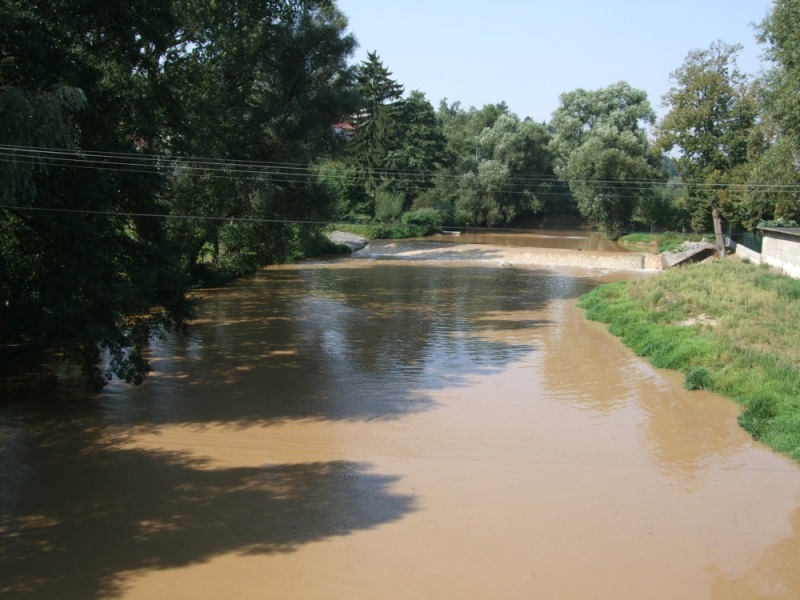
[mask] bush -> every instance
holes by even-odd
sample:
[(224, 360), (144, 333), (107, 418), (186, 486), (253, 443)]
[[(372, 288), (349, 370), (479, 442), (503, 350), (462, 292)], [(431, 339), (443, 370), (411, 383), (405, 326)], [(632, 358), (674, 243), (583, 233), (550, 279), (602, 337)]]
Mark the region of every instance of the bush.
[(752, 435), (754, 439), (760, 440), (769, 429), (769, 426), (777, 414), (777, 402), (773, 396), (766, 394), (761, 394), (751, 399), (747, 404), (745, 411), (739, 416), (738, 421), (740, 425)]
[(375, 216), (378, 221), (384, 223), (394, 223), (398, 221), (403, 213), (405, 200), (401, 194), (384, 191), (379, 191), (376, 196), (375, 207)]
[(440, 228), (444, 221), (443, 216), (439, 211), (434, 208), (421, 208), (407, 213), (403, 215), (402, 220), (403, 224), (412, 225), (423, 226), (431, 228)]
[(702, 367), (698, 367), (690, 370), (686, 373), (685, 380), (685, 387), (689, 390), (698, 390), (702, 389), (711, 390), (713, 389), (713, 381), (711, 376), (707, 369)]

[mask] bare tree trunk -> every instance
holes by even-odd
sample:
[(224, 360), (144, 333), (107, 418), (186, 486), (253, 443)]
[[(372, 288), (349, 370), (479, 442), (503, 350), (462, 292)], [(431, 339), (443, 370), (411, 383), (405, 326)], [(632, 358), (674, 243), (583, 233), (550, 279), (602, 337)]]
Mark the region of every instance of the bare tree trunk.
[(717, 207), (712, 206), (712, 216), (714, 227), (718, 256), (721, 258), (725, 258), (726, 254), (726, 247), (724, 233), (723, 233), (721, 216)]

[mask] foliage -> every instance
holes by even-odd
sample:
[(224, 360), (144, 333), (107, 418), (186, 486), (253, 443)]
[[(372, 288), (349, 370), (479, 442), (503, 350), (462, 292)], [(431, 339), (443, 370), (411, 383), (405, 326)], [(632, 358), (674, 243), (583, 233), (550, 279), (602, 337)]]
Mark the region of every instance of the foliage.
[(580, 300), (588, 318), (610, 323), (610, 330), (639, 354), (650, 358), (655, 366), (683, 371), (689, 389), (708, 389), (725, 395), (741, 403), (745, 408), (739, 422), (758, 439), (800, 462), (800, 350), (796, 343), (800, 330), (800, 288), (797, 281), (740, 262), (726, 261), (671, 270), (656, 277), (598, 287)]
[(395, 223), (399, 221), (403, 211), (405, 200), (401, 194), (392, 192), (385, 189), (382, 189), (377, 192), (375, 203), (375, 217), (378, 222), (383, 223)]
[(551, 124), (554, 133), (549, 146), (555, 157), (555, 171), (561, 179), (567, 181), (583, 216), (602, 225), (614, 240), (629, 227), (638, 204), (650, 195), (652, 188), (651, 182), (662, 176), (651, 157), (645, 126), (653, 123), (655, 116), (644, 92), (631, 88), (626, 82), (620, 82), (607, 88), (591, 91), (580, 89), (561, 95), (559, 108), (554, 112)]
[(437, 209), (430, 207), (425, 207), (410, 211), (404, 214), (402, 218), (402, 222), (407, 225), (412, 225), (423, 226), (432, 229), (439, 229), (444, 223), (444, 215)]
[(396, 138), (392, 148), (387, 154), (385, 163), (390, 172), (384, 185), (385, 189), (400, 194), (404, 197), (404, 208), (409, 207), (417, 196), (433, 187), (434, 174), (449, 164), (449, 156), (446, 151), (446, 141), (431, 104), (426, 99), (423, 93), (414, 90), (401, 104), (398, 113)]
[(791, 228), (800, 226), (797, 221), (790, 219), (786, 220), (782, 219), (776, 219), (772, 220), (766, 220), (758, 222), (758, 228), (769, 227), (789, 227)]
[(410, 224), (406, 225), (390, 224), (337, 224), (336, 228), (342, 231), (349, 232), (368, 239), (400, 239), (421, 237), (432, 233), (431, 229), (425, 226)]
[[(548, 149), (550, 134), (546, 127), (508, 112), (505, 105), (488, 105), (482, 110), (461, 111), (457, 104), (448, 108), (444, 102), (439, 112), (448, 141), (448, 148), (453, 155), (452, 168), (433, 181), (436, 202), (428, 200), (428, 205), (434, 205), (445, 212), (452, 212), (456, 222), (467, 225), (490, 226), (509, 223), (515, 219), (531, 218), (542, 212), (559, 192), (559, 186), (554, 180), (551, 155)], [(479, 130), (483, 123), (492, 124)]]
[(765, 76), (763, 91), (763, 98), (767, 111), (779, 125), (782, 134), (788, 137), (796, 151), (800, 151), (800, 107), (797, 102), (797, 90), (800, 83), (800, 16), (800, 0), (775, 0), (767, 16), (758, 28), (760, 42), (766, 45), (765, 56), (773, 62), (773, 67)]
[(331, 160), (323, 162), (320, 166), (318, 173), (320, 182), (335, 199), (335, 210), (337, 219), (355, 220), (362, 218), (366, 218), (373, 213), (372, 200), (367, 194), (359, 179), (357, 168), (340, 161)]
[[(179, 240), (187, 269), (192, 272), (199, 259), (199, 251), (209, 243), (213, 248), (212, 261), (237, 274), (284, 259), (293, 252), (293, 229), (282, 222), (323, 220), (336, 213), (338, 198), (325, 187), (311, 183), (314, 170), (298, 168), (308, 164), (330, 145), (330, 125), (356, 108), (352, 85), (354, 72), (346, 63), (356, 45), (354, 37), (345, 33), (346, 19), (327, 2), (249, 0), (237, 3), (189, 3), (181, 5), (186, 30), (179, 44), (167, 55), (164, 69), (174, 94), (181, 105), (180, 119), (170, 121), (169, 139), (172, 152), (179, 155), (179, 184), (168, 198), (174, 212), (208, 217), (180, 223)], [(209, 156), (236, 161), (220, 167), (218, 163), (197, 164), (192, 157)]]
[(462, 108), (460, 102), (449, 104), (443, 99), (436, 114), (447, 142), (447, 151), (455, 162), (454, 166), (458, 172), (464, 172), (472, 167), (473, 161), (479, 157), (479, 144), (478, 137), (486, 128), (492, 128), (501, 116), (509, 114), (509, 109), (504, 101), (497, 104), (488, 104), (479, 110), (472, 106), (467, 110)]
[(359, 168), (359, 172), (368, 193), (375, 199), (377, 191), (383, 179), (388, 154), (396, 146), (398, 123), (400, 115), (403, 86), (391, 78), (391, 73), (383, 64), (376, 52), (369, 52), (367, 58), (359, 67), (357, 77), (358, 89), (361, 100), (361, 108), (357, 116), (355, 126), (355, 136), (351, 144), (354, 162)]
[(760, 220), (800, 220), (800, 201), (795, 191), (800, 185), (800, 149), (793, 144), (788, 136), (780, 135), (771, 140), (763, 150), (751, 158), (747, 178), (747, 201), (744, 205), (744, 210), (740, 219), (745, 229), (754, 230)]
[[(166, 183), (158, 174), (105, 168), (85, 170), (71, 166), (87, 158), (81, 148), (130, 153), (149, 150), (167, 100), (159, 94), (154, 63), (164, 50), (166, 41), (175, 31), (170, 2), (155, 1), (147, 12), (125, 3), (92, 12), (81, 0), (62, 0), (50, 4), (9, 1), (3, 3), (3, 48), (0, 54), (0, 128), (5, 143), (12, 145), (19, 158), (3, 164), (0, 187), (4, 207), (0, 214), (0, 344), (20, 342), (39, 348), (60, 350), (66, 359), (80, 366), (92, 387), (100, 387), (113, 376), (138, 384), (150, 369), (144, 355), (148, 340), (173, 326), (181, 326), (190, 311), (184, 295), (187, 283), (175, 266), (173, 245), (167, 240), (162, 222), (125, 214), (164, 214), (158, 195)], [(30, 145), (61, 152), (33, 159), (20, 147)]]
[(715, 213), (724, 212), (723, 216), (736, 217), (736, 207), (745, 201), (745, 197), (731, 195), (743, 181), (743, 172), (737, 169), (747, 163), (749, 136), (756, 119), (756, 108), (754, 94), (748, 78), (737, 69), (736, 57), (742, 46), (716, 42), (705, 50), (695, 50), (689, 53), (681, 66), (670, 75), (674, 83), (663, 99), (670, 111), (657, 126), (656, 151), (668, 151), (677, 147), (682, 153), (676, 165), (688, 189), (693, 228), (697, 231), (707, 230)]
[[(244, 0), (235, 4), (157, 0), (146, 3), (111, 3), (99, 10), (86, 0), (54, 0), (45, 4), (6, 0), (0, 3), (0, 128), (5, 152), (0, 167), (0, 281), (0, 345), (18, 343), (61, 351), (67, 360), (79, 364), (95, 388), (114, 376), (138, 384), (148, 371), (145, 352), (148, 340), (174, 326), (181, 327), (191, 312), (185, 293), (196, 282), (219, 280), (214, 272), (233, 276), (288, 257), (312, 235), (289, 221), (309, 221), (330, 216), (337, 197), (308, 177), (304, 166), (331, 147), (330, 125), (356, 109), (352, 69), (346, 64), (356, 42), (345, 30), (347, 21), (328, 0)], [(25, 153), (30, 146), (44, 151)]]

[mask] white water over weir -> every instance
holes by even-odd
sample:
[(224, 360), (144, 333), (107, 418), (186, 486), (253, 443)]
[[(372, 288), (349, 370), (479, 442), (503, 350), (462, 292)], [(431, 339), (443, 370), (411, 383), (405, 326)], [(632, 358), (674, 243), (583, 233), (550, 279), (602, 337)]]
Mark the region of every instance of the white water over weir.
[(417, 241), (373, 240), (363, 249), (353, 254), (354, 258), (382, 259), (476, 261), (508, 267), (538, 265), (548, 266), (589, 267), (619, 270), (661, 270), (661, 256), (636, 252), (608, 252), (571, 250), (548, 248), (526, 247)]

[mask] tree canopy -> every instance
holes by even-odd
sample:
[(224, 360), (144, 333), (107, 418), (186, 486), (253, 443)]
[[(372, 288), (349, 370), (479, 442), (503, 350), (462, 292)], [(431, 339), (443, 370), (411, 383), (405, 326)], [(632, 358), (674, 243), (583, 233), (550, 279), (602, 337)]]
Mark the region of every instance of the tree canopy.
[(175, 0), (107, 5), (101, 11), (89, 0), (56, 0), (46, 3), (5, 0), (0, 5), (0, 134), (4, 160), (0, 169), (0, 343), (57, 349), (83, 369), (95, 387), (115, 376), (139, 383), (149, 369), (143, 353), (150, 337), (184, 323), (190, 312), (185, 292), (203, 278), (195, 267), (211, 259), (238, 273), (285, 257), (304, 228), (288, 221), (307, 221), (331, 211), (330, 195), (295, 166), (264, 168), (262, 164), (308, 164), (330, 146), (330, 125), (354, 110), (353, 71), (346, 61), (356, 46), (345, 19), (331, 3), (308, 0), (246, 0), (232, 4)]
[(737, 69), (736, 57), (742, 46), (715, 42), (708, 49), (691, 51), (681, 66), (671, 74), (673, 85), (664, 97), (664, 103), (671, 108), (657, 128), (657, 149), (667, 151), (677, 146), (682, 153), (676, 164), (688, 188), (693, 225), (700, 232), (713, 220), (719, 251), (724, 253), (721, 224), (723, 207), (731, 202), (728, 184), (735, 183), (738, 171), (747, 161), (749, 136), (756, 119), (756, 107), (749, 79)]
[(376, 52), (369, 52), (367, 58), (359, 67), (357, 77), (357, 87), (361, 101), (360, 109), (355, 119), (355, 136), (352, 143), (352, 151), (359, 168), (368, 193), (374, 198), (383, 178), (381, 171), (386, 168), (386, 159), (390, 151), (397, 147), (398, 122), (400, 115), (403, 86), (391, 78), (391, 73), (383, 64)]
[(559, 108), (554, 112), (551, 126), (554, 132), (550, 147), (555, 156), (555, 171), (569, 186), (576, 199), (579, 210), (584, 217), (602, 224), (613, 238), (617, 238), (630, 226), (637, 204), (652, 192), (652, 184), (660, 175), (652, 159), (645, 127), (654, 122), (655, 116), (645, 92), (633, 88), (624, 81), (595, 91), (578, 90), (561, 95)]

